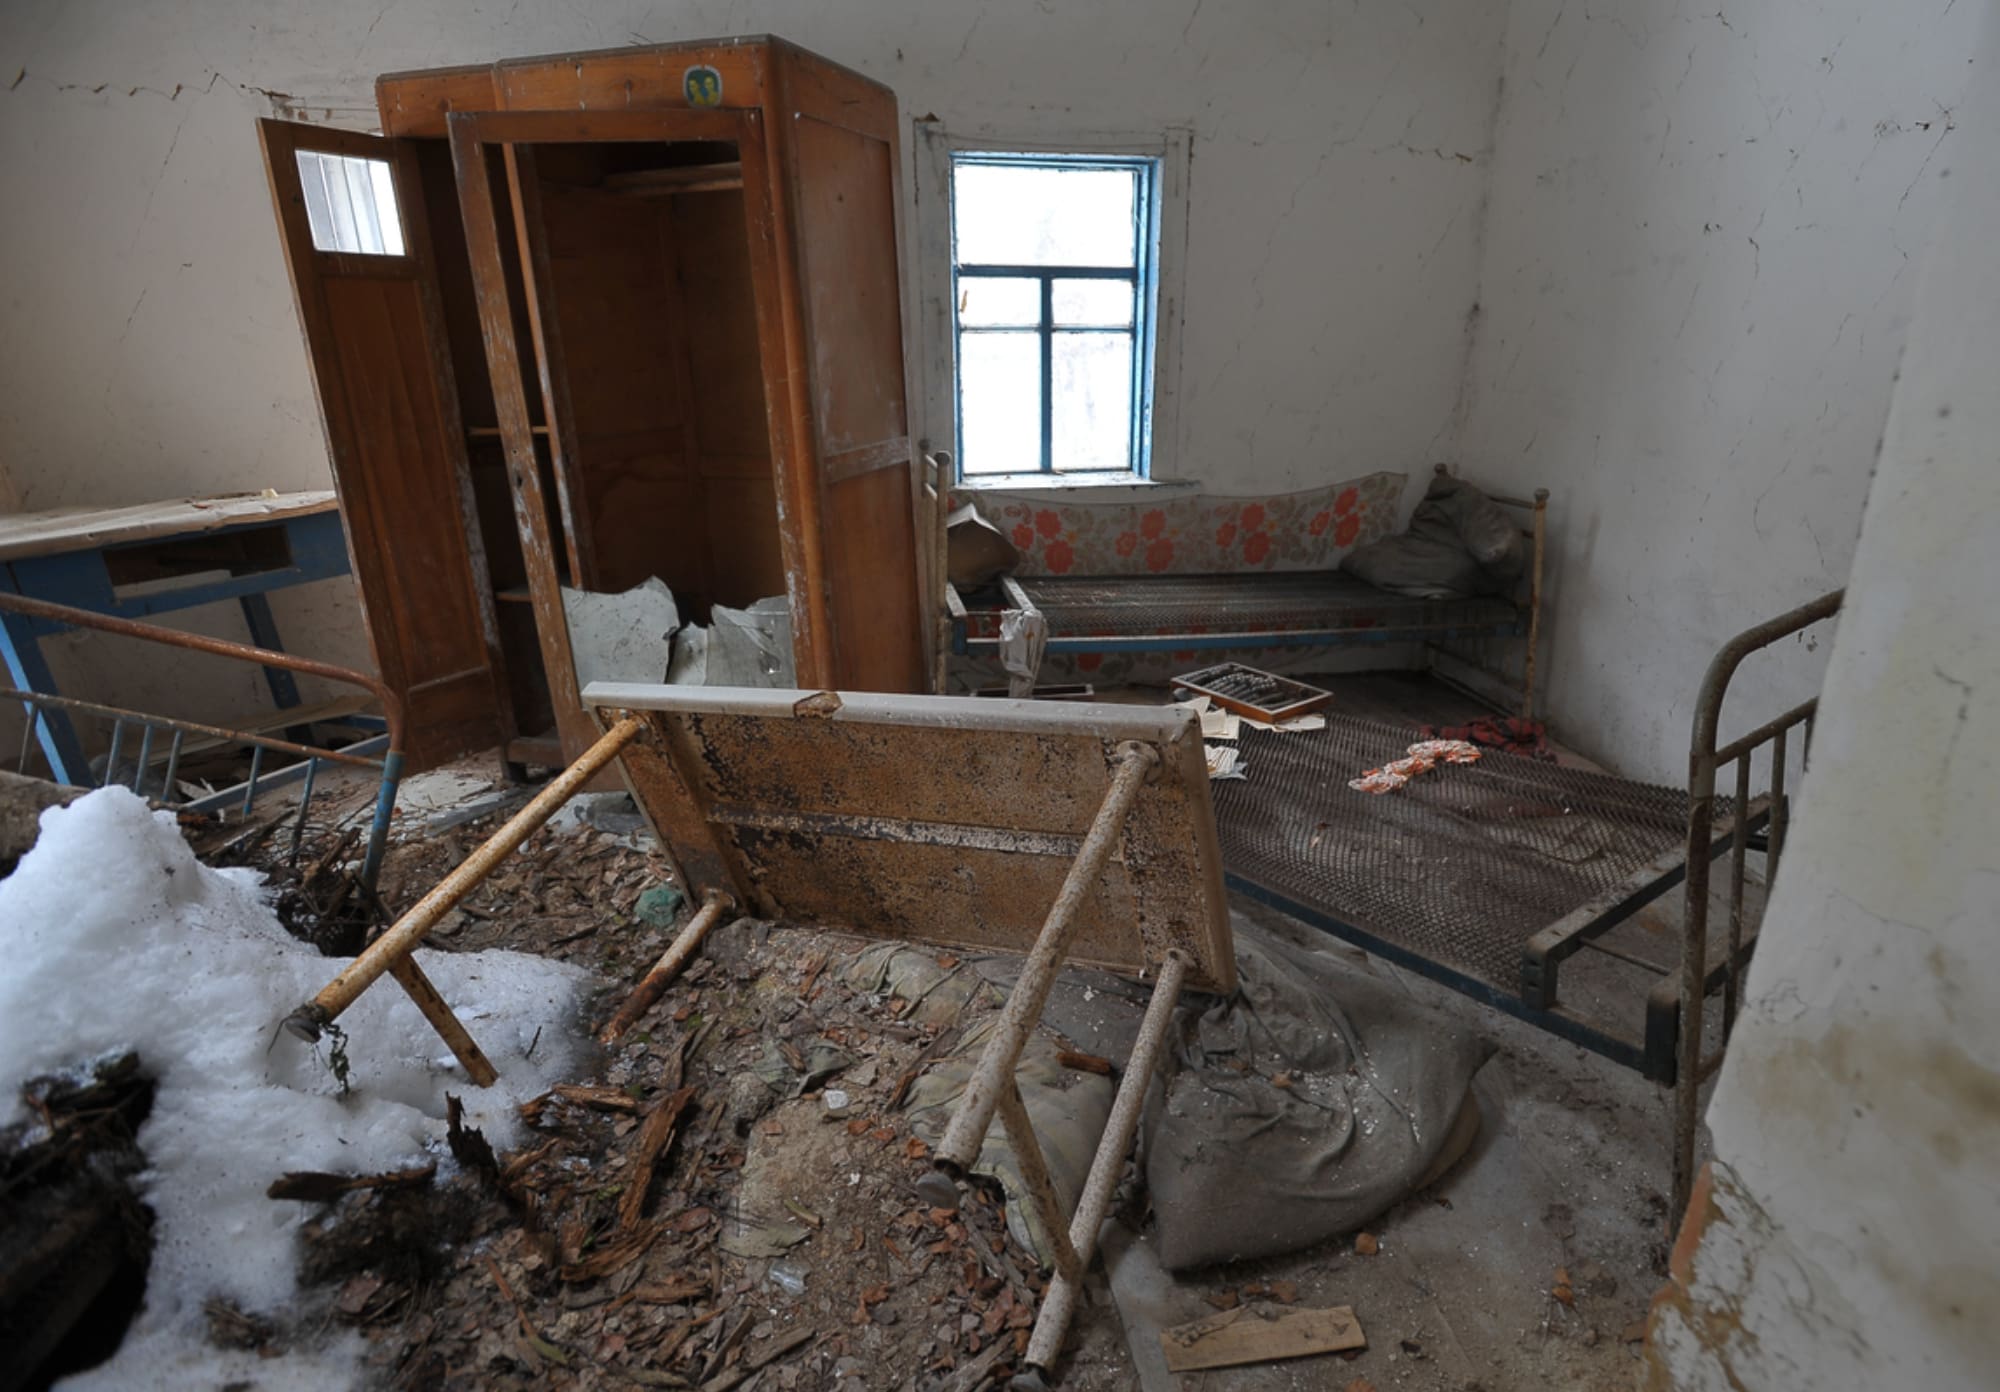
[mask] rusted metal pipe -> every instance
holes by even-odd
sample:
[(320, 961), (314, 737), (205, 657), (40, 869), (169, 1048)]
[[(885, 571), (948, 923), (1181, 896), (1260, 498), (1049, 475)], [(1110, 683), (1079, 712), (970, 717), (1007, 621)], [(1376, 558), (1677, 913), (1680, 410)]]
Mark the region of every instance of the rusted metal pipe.
[(1008, 1076), (1000, 1092), (998, 1110), (1033, 1207), (1050, 1244), (1053, 1268), (1063, 1277), (1073, 1282), (1082, 1280), (1084, 1265), (1070, 1239), (1069, 1229), (1042, 1150), (1014, 1077)]
[[(1722, 702), (1736, 669), (1754, 652), (1811, 625), (1834, 617), (1842, 606), (1845, 590), (1836, 590), (1738, 634), (1720, 649), (1705, 673), (1695, 701), (1691, 739), (1674, 1114), (1673, 1196), (1668, 1216), (1669, 1232), (1677, 1229), (1691, 1197), (1697, 1132), (1700, 1120), (1699, 1094), (1702, 1063), (1711, 847), (1717, 771), (1724, 759), (1717, 757)], [(1747, 758), (1750, 751), (1740, 740), (1729, 746), (1730, 755)], [(1807, 710), (1803, 706), (1774, 722), (1787, 726)]]
[(173, 717), (157, 716), (76, 698), (11, 688), (0, 690), (0, 701), (18, 700), (34, 705), (99, 716), (122, 722), (136, 722), (149, 729), (157, 727), (183, 734), (201, 735), (295, 755), (302, 759), (318, 759), (374, 770), (381, 768), (381, 759), (303, 745), (281, 739)]
[(1073, 1278), (1059, 1270), (1051, 1279), (1037, 1315), (1023, 1362), (1044, 1374), (1054, 1366), (1067, 1332), (1084, 1271), (1095, 1254), (1097, 1239), (1119, 1181), (1191, 959), (1176, 948), (1166, 955), (1129, 1058), (1069, 1229), (1069, 1243), (1078, 1261), (1078, 1275)]
[(1124, 834), (1125, 820), (1143, 782), (1160, 756), (1151, 746), (1128, 740), (1117, 748), (1110, 785), (968, 1083), (936, 1152), (939, 1167), (951, 1176), (962, 1175), (976, 1159), (998, 1103), (999, 1091), (1012, 1079), (1015, 1065), (1029, 1034), (1041, 1017), (1050, 989), (1080, 930), (1080, 908), (1098, 885), (1104, 866)]
[[(366, 690), (381, 704), (392, 750), (403, 749), (402, 706), (391, 688), (377, 677), (337, 665), (256, 646), (135, 621), (14, 594), (0, 593), (0, 609), (74, 627), (87, 628), (314, 676)], [(272, 746), (293, 749), (298, 746)]]
[(619, 721), (406, 913), (309, 1002), (285, 1019), (285, 1029), (304, 1041), (316, 1041), (322, 1029), (346, 1010), (363, 991), (415, 948), (435, 924), (590, 781), (608, 763), (645, 727), (640, 719), (631, 716)]
[(1528, 631), (1524, 663), (1523, 718), (1532, 720), (1534, 716), (1544, 580), (1546, 530), (1546, 511), (1549, 494), (1547, 488), (1537, 488), (1532, 507), (1532, 541)]
[(600, 1043), (613, 1045), (656, 1003), (667, 987), (684, 968), (713, 927), (734, 904), (729, 895), (712, 889), (705, 896), (701, 906), (659, 960), (648, 972), (600, 1034)]

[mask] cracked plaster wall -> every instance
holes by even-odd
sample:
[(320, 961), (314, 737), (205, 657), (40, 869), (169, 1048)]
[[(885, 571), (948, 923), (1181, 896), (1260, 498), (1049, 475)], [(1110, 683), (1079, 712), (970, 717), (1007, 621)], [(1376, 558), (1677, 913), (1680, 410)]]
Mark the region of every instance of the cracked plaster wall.
[[(1684, 780), (1692, 701), (1706, 663), (1728, 637), (1845, 581), (1882, 427), (1920, 254), (1964, 136), (1953, 131), (1982, 5), (1951, 0), (1720, 3), (1716, 0), (1513, 0), (1505, 41), (1504, 83), (1458, 454), (1469, 478), (1552, 490), (1553, 598), (1547, 653), (1548, 708), (1565, 739), (1631, 776)], [(1801, 643), (1743, 668), (1725, 714), (1725, 734), (1746, 729), (1810, 694), (1826, 654)]]
[(1939, 237), (1928, 254), (1854, 559), (1849, 598), (1829, 659), (1814, 758), (1747, 982), (1746, 1006), (1708, 1112), (1716, 1158), (1713, 1206), (1700, 1205), (1681, 1241), (1680, 1282), (1662, 1296), (1654, 1319), (1654, 1385), (1694, 1392), (1922, 1388), (1932, 1392), (1991, 1387), (2000, 1352), (2000, 1030), (2000, 645), (1992, 610), (2000, 591), (2000, 393), (2000, 267), (1992, 252), (2000, 205), (2000, 14), (1990, 16)]
[[(183, 3), (137, 6), (106, 0), (25, 0), (0, 10), (0, 252), (0, 290), (17, 328), (0, 347), (0, 471), (18, 508), (114, 503), (192, 492), (328, 486), (329, 470), (251, 122), (277, 105), (357, 129), (373, 126), (372, 81), (380, 71), (717, 34), (776, 31), (895, 87), (905, 114), (1029, 136), (1187, 126), (1195, 135), (1175, 474), (1222, 492), (1272, 492), (1387, 467), (1419, 472), (1448, 439), (1471, 298), (1504, 8), (1477, 0), (1361, 0), (1355, 4), (1122, 0), (1085, 6), (889, 0), (655, 4)], [(279, 597), (279, 618), (300, 647), (331, 657), (364, 657), (345, 581)], [(228, 704), (175, 672), (93, 671), (83, 642), (51, 645), (83, 689), (213, 711)], [(241, 621), (221, 610), (205, 619), (226, 632)], [(254, 681), (228, 699), (255, 707)]]

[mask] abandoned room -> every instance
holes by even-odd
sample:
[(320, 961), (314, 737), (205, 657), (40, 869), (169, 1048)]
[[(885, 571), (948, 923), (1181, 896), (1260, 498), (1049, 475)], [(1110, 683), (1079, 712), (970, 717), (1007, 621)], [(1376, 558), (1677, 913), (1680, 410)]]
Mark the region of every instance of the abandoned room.
[(2000, 7), (1983, 0), (1227, 0), (464, 3), (18, 0), (0, 7), (0, 656), (0, 1392), (387, 1390), (1665, 1392), (1992, 1388), (2000, 1351), (2000, 402)]

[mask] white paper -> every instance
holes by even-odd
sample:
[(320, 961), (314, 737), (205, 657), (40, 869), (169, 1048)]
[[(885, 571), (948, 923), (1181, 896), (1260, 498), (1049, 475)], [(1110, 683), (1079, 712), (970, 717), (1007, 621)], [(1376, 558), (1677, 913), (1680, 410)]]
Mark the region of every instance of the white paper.
[(1315, 731), (1325, 728), (1326, 721), (1322, 714), (1309, 713), (1280, 722), (1265, 722), (1246, 716), (1241, 718), (1244, 723), (1261, 730), (1288, 733)]
[(1241, 779), (1246, 776), (1246, 768), (1236, 748), (1228, 746), (1204, 745), (1210, 780)]

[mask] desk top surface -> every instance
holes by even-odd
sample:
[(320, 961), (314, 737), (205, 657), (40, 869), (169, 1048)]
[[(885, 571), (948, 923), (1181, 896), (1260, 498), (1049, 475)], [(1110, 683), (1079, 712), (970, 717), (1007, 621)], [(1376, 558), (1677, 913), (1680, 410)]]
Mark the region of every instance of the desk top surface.
[(199, 533), (238, 525), (338, 510), (335, 494), (330, 490), (246, 493), (184, 498), (118, 507), (76, 507), (0, 517), (0, 561), (83, 551), (116, 544)]

